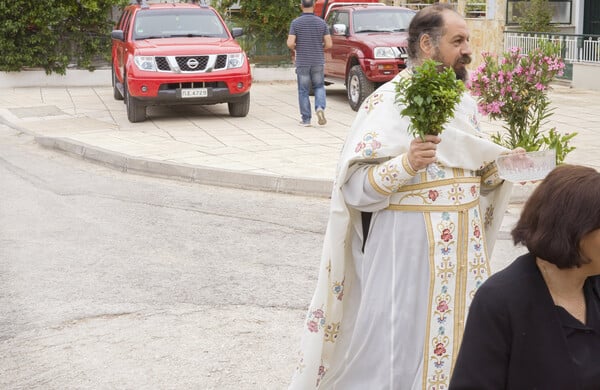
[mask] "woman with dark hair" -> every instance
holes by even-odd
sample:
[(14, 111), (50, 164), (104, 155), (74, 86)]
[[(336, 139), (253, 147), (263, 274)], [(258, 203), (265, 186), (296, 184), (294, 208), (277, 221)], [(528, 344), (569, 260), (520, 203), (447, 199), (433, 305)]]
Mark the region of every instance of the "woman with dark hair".
[(463, 339), (450, 384), (450, 390), (475, 389), (600, 389), (600, 183), (600, 173), (589, 167), (564, 165), (556, 168), (544, 179), (525, 204), (519, 220), (512, 232), (514, 244), (524, 244), (530, 252), (518, 258), (505, 269), (492, 276), (479, 287), (470, 307)]

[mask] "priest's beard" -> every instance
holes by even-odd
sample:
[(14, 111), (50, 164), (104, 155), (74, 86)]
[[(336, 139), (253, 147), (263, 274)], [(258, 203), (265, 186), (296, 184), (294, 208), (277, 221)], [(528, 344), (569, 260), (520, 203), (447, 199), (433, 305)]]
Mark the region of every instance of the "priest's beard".
[[(471, 64), (472, 60), (471, 56), (467, 55), (462, 55), (455, 60), (451, 65), (452, 68), (456, 76), (456, 78), (464, 82), (467, 82), (468, 73), (465, 65)], [(439, 51), (436, 52), (433, 58), (434, 60), (443, 64), (440, 70), (442, 70), (450, 65), (444, 63), (441, 58)]]

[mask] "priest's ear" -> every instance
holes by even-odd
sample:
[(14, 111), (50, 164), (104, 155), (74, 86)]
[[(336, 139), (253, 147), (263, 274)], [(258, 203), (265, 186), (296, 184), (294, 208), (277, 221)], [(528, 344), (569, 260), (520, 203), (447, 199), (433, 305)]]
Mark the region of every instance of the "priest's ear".
[(426, 58), (430, 58), (433, 56), (435, 49), (435, 44), (430, 34), (424, 33), (419, 38), (419, 47), (421, 54), (424, 59)]

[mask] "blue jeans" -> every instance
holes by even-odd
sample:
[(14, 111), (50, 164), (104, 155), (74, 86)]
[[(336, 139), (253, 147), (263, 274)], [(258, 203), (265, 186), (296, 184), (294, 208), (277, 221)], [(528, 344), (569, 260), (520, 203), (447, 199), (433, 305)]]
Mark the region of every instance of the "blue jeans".
[(326, 95), (324, 83), (324, 66), (320, 65), (318, 66), (304, 66), (296, 67), (297, 80), (298, 86), (298, 94), (299, 104), (302, 122), (309, 123), (311, 119), (311, 105), (309, 96), (311, 85), (314, 92), (315, 100), (315, 111), (321, 109), (325, 110), (326, 102)]

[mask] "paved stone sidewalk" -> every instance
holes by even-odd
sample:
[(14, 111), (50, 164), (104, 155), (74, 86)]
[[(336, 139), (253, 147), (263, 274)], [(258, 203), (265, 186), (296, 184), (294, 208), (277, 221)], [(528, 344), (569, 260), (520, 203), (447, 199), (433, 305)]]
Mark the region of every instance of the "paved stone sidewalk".
[[(318, 126), (314, 117), (312, 127), (297, 126), (299, 116), (295, 82), (258, 82), (253, 85), (250, 112), (247, 118), (231, 118), (225, 104), (210, 106), (153, 107), (149, 109), (149, 121), (133, 124), (128, 122), (123, 102), (114, 100), (111, 87), (77, 87), (13, 88), (0, 90), (0, 122), (33, 135), (41, 145), (64, 150), (129, 171), (142, 172), (211, 184), (323, 196), (328, 196), (341, 147), (355, 114), (348, 106), (344, 88), (340, 86), (328, 86), (327, 126)], [(551, 95), (555, 111), (549, 124), (564, 132), (578, 131), (579, 135), (572, 142), (578, 148), (567, 157), (568, 162), (588, 165), (600, 169), (600, 92), (572, 89), (558, 84)], [(492, 132), (500, 129), (499, 123), (483, 122), (484, 131)]]

